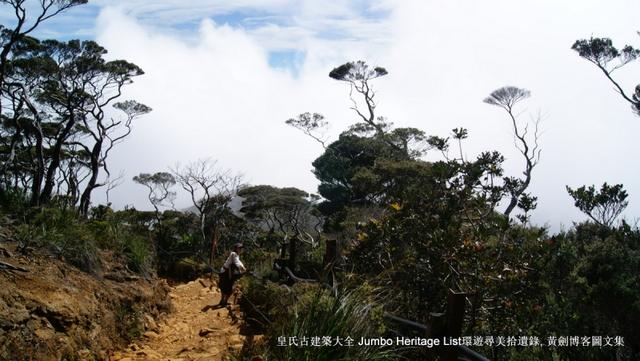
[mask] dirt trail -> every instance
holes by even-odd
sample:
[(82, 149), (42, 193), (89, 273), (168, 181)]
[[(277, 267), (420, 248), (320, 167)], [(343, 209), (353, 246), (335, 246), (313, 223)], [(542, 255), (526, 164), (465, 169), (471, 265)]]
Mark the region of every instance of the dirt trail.
[(210, 288), (211, 283), (207, 278), (198, 280), (172, 287), (170, 295), (174, 309), (164, 320), (155, 325), (153, 320), (149, 319), (152, 331), (147, 331), (141, 340), (133, 343), (125, 350), (114, 353), (108, 361), (123, 361), (142, 360), (185, 361), (192, 360), (211, 361), (224, 360), (229, 351), (242, 348), (245, 337), (239, 334), (240, 330), (240, 309), (235, 305), (225, 308), (213, 308), (220, 301), (220, 293), (216, 287)]

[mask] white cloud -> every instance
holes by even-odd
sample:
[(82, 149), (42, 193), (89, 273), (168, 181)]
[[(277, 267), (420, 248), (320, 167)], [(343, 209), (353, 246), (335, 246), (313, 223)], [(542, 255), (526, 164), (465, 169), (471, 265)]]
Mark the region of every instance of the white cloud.
[[(470, 156), (482, 150), (497, 149), (507, 156), (506, 166), (509, 174), (519, 175), (523, 162), (513, 146), (506, 117), (499, 109), (482, 103), (483, 98), (499, 86), (512, 85), (531, 89), (533, 97), (523, 103), (525, 109), (535, 114), (540, 108), (545, 113), (542, 161), (534, 173), (531, 191), (541, 199), (532, 219), (539, 223), (549, 222), (555, 226), (581, 218), (563, 187), (586, 184), (623, 183), (631, 195), (627, 215), (638, 215), (640, 208), (640, 182), (632, 155), (640, 149), (634, 139), (640, 128), (640, 120), (631, 113), (629, 105), (619, 97), (595, 67), (580, 58), (569, 48), (575, 40), (593, 35), (613, 37), (619, 45), (630, 42), (640, 47), (640, 40), (635, 33), (637, 22), (629, 14), (640, 9), (640, 3), (625, 1), (609, 2), (606, 7), (597, 1), (571, 2), (544, 1), (522, 2), (491, 0), (471, 4), (467, 1), (430, 1), (399, 4), (393, 18), (394, 43), (385, 62), (391, 72), (384, 87), (384, 102), (379, 108), (391, 117), (434, 133), (446, 134), (449, 130), (460, 125), (470, 129), (470, 138), (467, 146)], [(628, 90), (640, 81), (640, 64), (634, 64), (617, 75), (624, 79)]]
[[(319, 154), (320, 148), (286, 125), (283, 120), (310, 109), (331, 109), (341, 96), (327, 91), (331, 84), (323, 73), (307, 68), (299, 79), (294, 79), (290, 73), (268, 67), (267, 52), (254, 40), (243, 31), (205, 21), (201, 27), (195, 46), (165, 35), (157, 35), (139, 25), (132, 19), (115, 10), (105, 10), (100, 17), (98, 41), (111, 51), (109, 56), (128, 59), (142, 67), (147, 73), (136, 81), (125, 94), (153, 107), (155, 111), (139, 120), (131, 137), (114, 152), (113, 169), (124, 168), (131, 172), (149, 172), (161, 170), (180, 161), (184, 163), (198, 158), (211, 157), (219, 159), (222, 165), (244, 173), (250, 182), (282, 185), (297, 185), (312, 191), (315, 187), (309, 164)], [(144, 198), (131, 182), (112, 192), (113, 197), (123, 203), (144, 204)], [(346, 111), (326, 111), (345, 117)], [(126, 174), (129, 178), (136, 174)]]
[[(640, 149), (634, 135), (640, 131), (640, 121), (595, 68), (569, 50), (574, 40), (592, 35), (613, 37), (619, 43), (640, 44), (632, 15), (640, 10), (640, 4), (623, 0), (608, 2), (605, 8), (596, 0), (573, 3), (552, 1), (524, 2), (488, 0), (481, 3), (465, 1), (376, 2), (375, 6), (394, 9), (389, 19), (364, 19), (346, 0), (324, 8), (316, 2), (295, 2), (273, 1), (263, 6), (253, 2), (205, 2), (220, 11), (224, 6), (268, 10), (277, 17), (292, 17), (288, 24), (267, 23), (252, 29), (234, 28), (204, 20), (195, 39), (187, 40), (148, 24), (135, 19), (175, 8), (191, 12), (194, 20), (210, 15), (205, 12), (198, 18), (197, 10), (206, 3), (129, 2), (123, 10), (105, 9), (98, 19), (97, 40), (110, 50), (111, 56), (124, 58), (141, 66), (148, 73), (136, 80), (127, 95), (154, 107), (154, 112), (140, 119), (131, 138), (114, 153), (112, 169), (123, 168), (135, 173), (162, 170), (178, 161), (185, 162), (207, 156), (218, 158), (223, 165), (245, 173), (250, 182), (297, 186), (313, 192), (316, 183), (310, 171), (312, 162), (322, 148), (283, 123), (285, 119), (305, 111), (321, 112), (332, 122), (334, 135), (354, 120), (345, 86), (326, 77), (330, 69), (346, 61), (361, 59), (388, 68), (389, 76), (374, 81), (380, 103), (378, 111), (400, 126), (417, 126), (432, 134), (446, 135), (453, 127), (463, 126), (471, 129), (466, 151), (470, 157), (483, 150), (497, 149), (507, 155), (507, 173), (518, 175), (522, 163), (513, 146), (506, 117), (498, 109), (481, 102), (491, 91), (506, 84), (532, 89), (533, 97), (526, 102), (526, 109), (535, 113), (540, 108), (545, 114), (542, 161), (534, 173), (531, 191), (539, 197), (539, 208), (534, 215), (535, 222), (567, 225), (580, 218), (563, 186), (623, 182), (631, 195), (628, 215), (637, 215), (640, 208), (640, 183), (633, 156)], [(306, 54), (298, 75), (268, 67), (268, 51), (294, 49)], [(121, 203), (145, 204), (141, 189), (130, 182), (111, 193)], [(640, 80), (640, 66), (619, 71), (628, 89)], [(319, 36), (320, 31), (334, 27), (345, 34), (334, 39)]]

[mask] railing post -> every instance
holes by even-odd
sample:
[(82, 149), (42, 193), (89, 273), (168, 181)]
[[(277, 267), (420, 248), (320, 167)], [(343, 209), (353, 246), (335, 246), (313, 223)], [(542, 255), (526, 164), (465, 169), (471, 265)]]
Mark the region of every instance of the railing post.
[(445, 335), (446, 331), (446, 313), (430, 313), (429, 326), (427, 334), (427, 338), (441, 338)]
[(462, 327), (464, 316), (465, 309), (466, 293), (450, 291), (448, 296), (447, 303), (447, 308), (446, 312), (447, 318), (447, 336), (456, 337), (460, 337), (462, 332)]
[[(384, 317), (393, 321), (423, 332), (426, 338), (437, 339), (441, 341), (447, 340), (447, 347), (442, 341), (441, 345), (433, 350), (439, 356), (441, 360), (450, 361), (461, 359), (462, 360), (490, 361), (489, 359), (465, 346), (458, 343), (458, 345), (451, 345), (448, 338), (460, 338), (462, 334), (462, 329), (467, 293), (449, 291), (447, 302), (446, 313), (430, 313), (429, 321), (428, 325), (420, 324), (414, 321), (401, 318), (385, 312)], [(429, 352), (428, 355), (433, 355)]]
[[(457, 338), (461, 336), (464, 316), (466, 297), (466, 293), (462, 292), (455, 292), (450, 290), (447, 299), (446, 322), (446, 328), (445, 337)], [(444, 354), (444, 359), (447, 361), (457, 361), (457, 351), (456, 347), (451, 347), (445, 347)]]

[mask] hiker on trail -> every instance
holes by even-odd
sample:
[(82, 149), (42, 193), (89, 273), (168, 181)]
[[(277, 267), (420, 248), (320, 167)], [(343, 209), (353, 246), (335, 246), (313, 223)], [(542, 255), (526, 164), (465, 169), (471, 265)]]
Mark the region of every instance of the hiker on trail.
[(227, 302), (233, 291), (233, 285), (242, 273), (246, 272), (246, 268), (240, 260), (239, 255), (242, 253), (243, 247), (242, 243), (236, 243), (234, 246), (223, 266), (220, 271), (219, 288), (221, 292), (221, 299), (219, 305), (222, 306), (226, 306)]

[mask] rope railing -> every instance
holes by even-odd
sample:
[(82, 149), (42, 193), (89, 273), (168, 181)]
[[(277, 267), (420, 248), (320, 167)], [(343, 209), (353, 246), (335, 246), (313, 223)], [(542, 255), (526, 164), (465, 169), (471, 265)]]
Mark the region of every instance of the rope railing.
[(386, 312), (382, 315), (386, 318), (413, 328), (418, 329), (425, 332), (425, 333), (429, 333), (431, 329), (427, 326), (414, 321), (413, 321), (398, 317), (389, 313)]
[(318, 282), (318, 280), (312, 279), (306, 279), (300, 278), (294, 275), (292, 271), (291, 271), (289, 267), (285, 266), (284, 269), (284, 270), (290, 278), (296, 282), (309, 283), (314, 283)]

